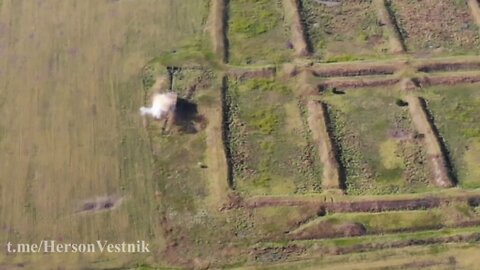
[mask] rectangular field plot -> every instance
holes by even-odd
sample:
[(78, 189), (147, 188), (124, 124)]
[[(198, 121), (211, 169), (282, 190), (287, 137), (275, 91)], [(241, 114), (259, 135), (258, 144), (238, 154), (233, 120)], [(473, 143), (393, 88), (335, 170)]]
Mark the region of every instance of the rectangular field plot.
[(230, 82), (227, 99), (229, 109), (229, 142), (231, 150), (234, 183), (237, 190), (250, 194), (287, 194), (316, 192), (320, 190), (321, 180), (321, 167), (317, 151), (310, 141), (310, 136), (298, 104), (290, 89), (279, 83), (265, 79), (253, 79), (243, 82)]
[(434, 119), (436, 125), (449, 153), (454, 173), (460, 186), (464, 188), (480, 188), (480, 93), (478, 85), (462, 85), (464, 86), (446, 87), (434, 87), (425, 89), (423, 95), (427, 101), (428, 107)]
[(347, 193), (352, 194), (383, 194), (424, 191), (429, 185), (429, 176), (428, 169), (424, 169), (426, 165), (425, 153), (421, 144), (414, 131), (407, 108), (396, 99), (395, 93), (388, 93), (388, 89), (373, 90), (369, 89), (347, 91), (344, 95), (327, 93), (324, 99), (329, 106), (333, 133), (337, 141), (340, 157), (345, 169)]
[(456, 53), (478, 51), (480, 43), (478, 32), (478, 28), (473, 19), (466, 1), (462, 0), (432, 0), (418, 1), (396, 0), (389, 0), (389, 7), (394, 16), (401, 35), (405, 43), (407, 51), (415, 52)]
[(229, 62), (236, 65), (243, 64), (256, 64), (275, 63), (288, 61), (292, 53), (291, 46), (289, 42), (288, 26), (284, 23), (284, 14), (281, 0), (237, 0), (229, 2), (228, 40), (229, 38)]
[(332, 61), (351, 60), (363, 55), (376, 55), (388, 52), (389, 46), (383, 26), (379, 26), (375, 5), (370, 1), (341, 1), (341, 4), (323, 4), (313, 0), (302, 0), (303, 12), (303, 16), (307, 25), (306, 31), (315, 53), (328, 61)]

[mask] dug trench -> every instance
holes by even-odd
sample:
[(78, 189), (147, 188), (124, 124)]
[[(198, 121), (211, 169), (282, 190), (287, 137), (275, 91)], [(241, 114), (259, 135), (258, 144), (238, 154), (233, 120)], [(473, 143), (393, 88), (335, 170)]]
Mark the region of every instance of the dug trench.
[(476, 243), (480, 241), (480, 233), (470, 233), (466, 234), (462, 234), (442, 237), (433, 237), (422, 239), (417, 239), (399, 240), (388, 242), (388, 241), (377, 243), (356, 244), (346, 247), (322, 247), (321, 245), (317, 245), (313, 248), (303, 246), (301, 243), (297, 244), (292, 243), (279, 247), (265, 247), (263, 248), (259, 247), (253, 248), (251, 253), (254, 258), (260, 256), (266, 257), (273, 254), (277, 254), (273, 258), (287, 258), (295, 254), (295, 255), (320, 254), (339, 255), (346, 254), (367, 252), (384, 249), (394, 249), (415, 246), (425, 246), (437, 244), (462, 243)]
[(318, 84), (319, 91), (323, 91), (327, 89), (333, 88), (348, 89), (362, 88), (371, 87), (382, 87), (395, 85), (399, 83), (402, 79), (392, 76), (388, 76), (380, 78), (369, 78), (347, 79), (332, 79), (326, 80)]
[(373, 75), (392, 75), (398, 70), (398, 66), (400, 63), (383, 64), (371, 63), (357, 64), (353, 63), (348, 65), (343, 63), (341, 64), (335, 64), (317, 65), (312, 67), (313, 74), (318, 77), (351, 77)]
[(371, 212), (395, 211), (406, 210), (422, 210), (436, 208), (449, 203), (456, 202), (463, 203), (467, 202), (471, 205), (480, 204), (480, 194), (468, 194), (466, 195), (457, 195), (448, 197), (434, 196), (426, 196), (422, 198), (368, 200), (348, 201), (326, 202), (323, 197), (317, 199), (312, 197), (300, 198), (276, 197), (254, 197), (245, 199), (237, 200), (237, 204), (234, 205), (235, 208), (241, 207), (252, 208), (266, 207), (285, 206), (303, 206), (308, 205), (312, 207), (318, 207), (327, 213)]
[(426, 101), (424, 99), (413, 96), (408, 96), (406, 99), (409, 105), (409, 109), (412, 120), (417, 130), (424, 138), (424, 143), (427, 152), (429, 165), (433, 175), (433, 183), (440, 187), (451, 187), (456, 184), (452, 175), (452, 166), (444, 143), (435, 125), (433, 117), (428, 110)]

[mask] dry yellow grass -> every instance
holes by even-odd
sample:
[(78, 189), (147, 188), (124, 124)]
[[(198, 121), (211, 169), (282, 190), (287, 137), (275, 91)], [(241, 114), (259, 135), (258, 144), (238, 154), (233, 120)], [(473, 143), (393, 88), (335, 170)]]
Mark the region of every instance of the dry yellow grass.
[[(191, 0), (173, 1), (162, 0), (122, 1), (67, 1), (61, 0), (27, 1), (3, 0), (0, 16), (0, 70), (0, 113), (0, 126), (6, 130), (0, 146), (0, 226), (7, 229), (0, 231), (0, 241), (29, 242), (45, 239), (61, 239), (65, 242), (88, 242), (100, 239), (114, 242), (144, 240), (150, 242), (153, 252), (138, 262), (162, 261), (161, 254), (164, 244), (158, 211), (159, 203), (155, 198), (152, 159), (148, 138), (137, 109), (143, 104), (144, 95), (139, 74), (146, 62), (155, 56), (202, 32), (204, 1)], [(81, 215), (75, 214), (82, 201), (105, 195), (116, 195), (124, 197), (123, 204), (114, 211)], [(71, 260), (67, 265), (75, 265), (75, 261), (97, 260), (114, 257), (107, 254), (96, 254), (89, 257), (63, 256), (63, 260)], [(128, 255), (117, 256), (118, 261), (112, 265), (135, 261), (138, 256)], [(39, 259), (37, 269), (43, 269), (42, 263), (49, 265), (55, 262), (51, 256)], [(1, 254), (0, 261), (13, 262), (17, 257), (4, 258)]]

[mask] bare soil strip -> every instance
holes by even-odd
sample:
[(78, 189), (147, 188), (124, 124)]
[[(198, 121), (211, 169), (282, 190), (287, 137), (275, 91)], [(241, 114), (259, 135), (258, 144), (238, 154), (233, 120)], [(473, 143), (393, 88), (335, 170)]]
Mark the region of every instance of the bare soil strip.
[(449, 174), (449, 169), (447, 165), (447, 161), (439, 139), (435, 131), (434, 123), (429, 119), (424, 102), (419, 97), (413, 96), (407, 96), (406, 99), (409, 105), (409, 109), (412, 120), (418, 132), (424, 136), (424, 142), (427, 154), (427, 159), (433, 175), (433, 182), (436, 186), (443, 187), (452, 187), (454, 184)]
[(325, 189), (341, 189), (342, 185), (340, 175), (339, 163), (337, 162), (336, 151), (333, 145), (328, 129), (328, 124), (329, 122), (327, 112), (324, 104), (316, 101), (309, 101), (307, 105), (308, 111), (308, 122), (314, 142), (319, 150), (321, 160), (323, 167), (322, 187)]
[(228, 178), (228, 165), (226, 157), (225, 147), (223, 137), (223, 127), (224, 119), (222, 99), (222, 89), (217, 89), (211, 105), (206, 109), (205, 113), (209, 121), (209, 122), (206, 128), (206, 140), (207, 146), (206, 161), (208, 173), (210, 181), (209, 186), (209, 198), (211, 205), (218, 209), (221, 207), (226, 200), (229, 191)]
[(339, 224), (335, 224), (331, 222), (327, 221), (318, 222), (309, 226), (303, 226), (303, 228), (287, 235), (288, 240), (306, 240), (323, 239), (343, 237), (354, 237), (358, 236), (371, 235), (399, 233), (414, 232), (430, 230), (438, 230), (444, 228), (460, 228), (471, 227), (480, 225), (480, 220), (469, 220), (471, 221), (457, 222), (453, 224), (448, 224), (416, 225), (415, 226), (398, 229), (367, 229), (360, 223), (350, 222), (346, 222)]
[(291, 26), (291, 41), (295, 50), (296, 56), (301, 57), (306, 56), (310, 53), (306, 39), (305, 31), (300, 14), (300, 10), (299, 9), (300, 5), (299, 0), (283, 0), (283, 3), (287, 20)]
[(388, 35), (390, 44), (390, 53), (401, 53), (405, 52), (405, 47), (403, 43), (397, 27), (392, 16), (387, 8), (385, 0), (373, 0), (377, 10), (378, 16), (382, 24), (386, 27), (386, 31)]
[(480, 70), (480, 59), (476, 56), (469, 56), (467, 57), (443, 58), (423, 60), (396, 59), (392, 61), (360, 61), (333, 63), (318, 63), (306, 68), (312, 71), (315, 76), (320, 77), (352, 77), (374, 75), (391, 75), (398, 71), (410, 66), (419, 72), (431, 73), (436, 72), (448, 72), (457, 71)]
[(472, 15), (476, 24), (480, 26), (480, 9), (479, 5), (478, 0), (468, 0), (468, 6), (469, 6), (472, 13)]
[(480, 194), (465, 194), (446, 197), (434, 196), (426, 196), (422, 198), (404, 198), (360, 200), (356, 201), (347, 201), (331, 202), (325, 201), (323, 197), (316, 199), (309, 198), (267, 197), (256, 197), (247, 199), (237, 205), (249, 208), (271, 207), (282, 206), (307, 206), (323, 208), (325, 212), (338, 213), (363, 212), (380, 212), (385, 211), (416, 210), (437, 208), (444, 204), (454, 202), (466, 202), (470, 205), (474, 206), (480, 204)]
[(210, 30), (212, 42), (213, 50), (216, 55), (220, 58), (222, 62), (227, 62), (227, 49), (226, 26), (226, 0), (213, 0), (212, 2), (210, 18)]

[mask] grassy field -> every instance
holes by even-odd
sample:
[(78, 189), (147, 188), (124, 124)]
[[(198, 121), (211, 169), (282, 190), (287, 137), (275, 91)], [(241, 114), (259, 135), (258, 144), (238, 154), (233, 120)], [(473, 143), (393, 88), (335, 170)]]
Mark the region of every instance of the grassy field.
[(230, 113), (230, 142), (232, 150), (235, 189), (250, 194), (287, 194), (316, 192), (320, 191), (321, 181), (321, 166), (317, 152), (310, 142), (310, 135), (303, 119), (301, 110), (290, 88), (278, 82), (267, 79), (254, 79), (243, 82), (231, 81), (228, 89)]
[[(55, 255), (38, 258), (34, 256), (22, 257), (1, 255), (1, 262), (20, 262), (26, 265), (34, 261), (38, 269), (53, 265), (75, 267), (91, 261), (94, 267), (112, 267), (153, 262), (163, 264), (164, 240), (158, 210), (162, 205), (154, 193), (158, 185), (155, 178), (154, 161), (148, 135), (137, 112), (144, 101), (140, 74), (143, 66), (153, 57), (170, 50), (202, 34), (207, 12), (206, 1), (187, 0), (180, 3), (166, 0), (122, 1), (25, 1), (3, 0), (0, 17), (0, 110), (3, 116), (0, 120), (1, 133), (0, 150), (0, 241), (29, 242), (45, 239), (53, 239), (76, 243), (102, 239), (115, 242), (147, 240), (155, 251), (147, 255), (116, 255), (96, 254), (82, 258), (72, 255), (62, 257)], [(117, 210), (95, 213), (78, 213), (84, 201), (114, 195), (124, 199)]]
[(324, 99), (329, 105), (332, 116), (332, 123), (334, 127), (334, 134), (339, 145), (341, 158), (346, 170), (347, 181), (346, 185), (348, 194), (380, 194), (424, 191), (430, 186), (428, 172), (425, 168), (425, 154), (418, 141), (414, 139), (414, 130), (406, 107), (399, 106), (397, 102), (399, 94), (386, 89), (360, 89), (353, 91), (349, 91), (342, 95), (329, 92), (324, 95)]
[(236, 65), (253, 64), (278, 63), (287, 61), (291, 58), (292, 51), (289, 47), (288, 27), (285, 23), (281, 0), (238, 0), (229, 2), (229, 22), (228, 35), (230, 51), (229, 54), (229, 62)]
[(379, 26), (375, 7), (371, 1), (356, 1), (342, 2), (342, 4), (332, 6), (321, 4), (308, 0), (302, 0), (303, 12), (303, 16), (307, 24), (307, 33), (312, 44), (315, 54), (330, 62), (339, 61), (348, 61), (367, 56), (372, 56), (387, 53), (389, 45), (382, 26)]
[(478, 165), (480, 161), (480, 128), (478, 124), (480, 121), (480, 94), (478, 91), (478, 86), (468, 85), (449, 87), (444, 86), (427, 88), (422, 92), (427, 101), (440, 133), (444, 140), (452, 161), (453, 169), (459, 183), (464, 188), (480, 188), (480, 170)]
[(471, 15), (466, 1), (460, 0), (427, 0), (420, 3), (417, 1), (389, 1), (389, 7), (395, 16), (401, 35), (404, 40), (408, 51), (417, 52), (431, 52), (439, 54), (452, 53), (478, 52), (478, 47), (480, 43), (480, 38), (478, 34), (478, 28)]

